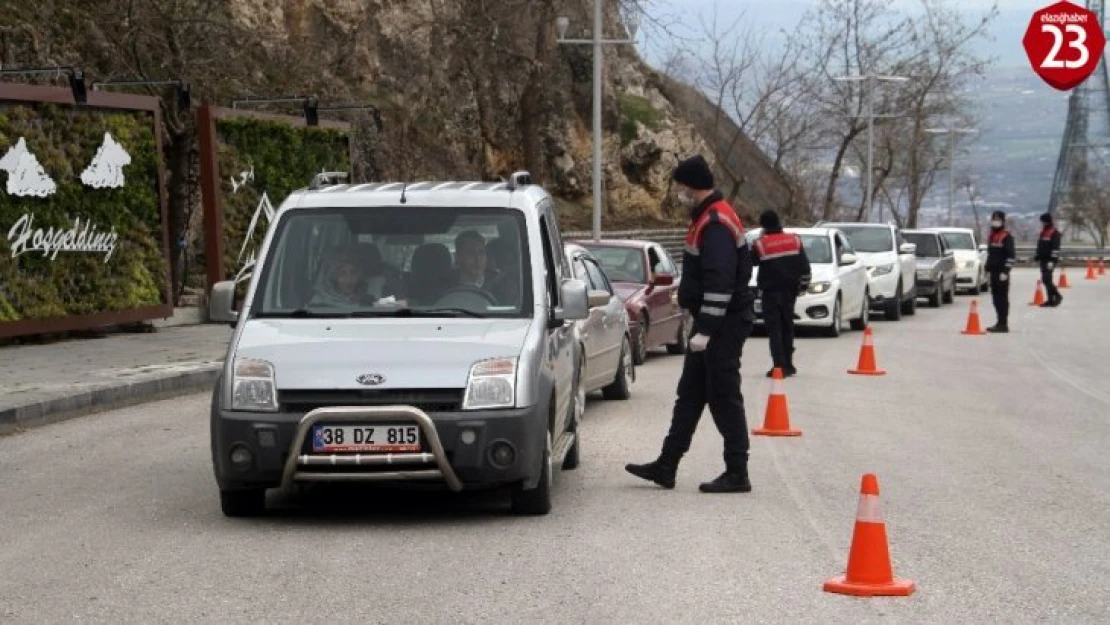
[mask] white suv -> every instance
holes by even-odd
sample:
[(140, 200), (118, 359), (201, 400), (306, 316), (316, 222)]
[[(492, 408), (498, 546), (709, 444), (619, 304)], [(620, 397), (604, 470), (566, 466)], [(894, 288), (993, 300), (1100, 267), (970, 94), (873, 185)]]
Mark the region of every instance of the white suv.
[[(376, 482), (437, 484), (451, 490), (511, 486), (514, 512), (545, 515), (550, 509), (553, 471), (577, 467), (581, 393), (575, 387), (581, 359), (572, 321), (588, 318), (587, 286), (572, 274), (563, 249), (552, 198), (522, 171), (507, 182), (334, 184), (321, 173), (311, 188), (293, 192), (282, 204), (268, 230), (240, 311), (233, 311), (234, 282), (215, 284), (210, 303), (212, 320), (234, 323), (224, 368), (211, 403), (211, 452), (223, 510), (230, 517), (264, 512), (266, 489), (318, 482)], [(631, 346), (624, 339), (620, 363), (629, 361)]]
[(904, 241), (901, 231), (895, 224), (851, 222), (819, 222), (818, 226), (838, 229), (847, 236), (856, 255), (862, 259), (868, 270), (871, 307), (882, 311), (888, 320), (899, 320), (903, 314), (912, 315), (916, 313), (916, 269), (915, 246)]

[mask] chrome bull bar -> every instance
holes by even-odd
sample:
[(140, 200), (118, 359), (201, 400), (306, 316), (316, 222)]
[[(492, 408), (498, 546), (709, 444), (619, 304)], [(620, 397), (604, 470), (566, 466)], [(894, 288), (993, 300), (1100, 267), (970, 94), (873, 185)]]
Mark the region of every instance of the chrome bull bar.
[[(395, 405), (366, 407), (323, 407), (308, 412), (299, 422), (284, 466), (281, 490), (289, 491), (296, 482), (327, 481), (370, 482), (428, 480), (444, 480), (451, 491), (460, 492), (463, 486), (450, 464), (431, 418), (421, 410), (411, 406)], [(323, 421), (330, 423), (374, 423), (408, 421), (418, 425), (432, 452), (365, 454), (333, 454), (311, 455), (300, 453), (306, 438), (314, 425)], [(437, 469), (420, 469), (365, 473), (331, 473), (298, 471), (299, 467), (322, 466), (400, 466), (433, 462), (437, 465)]]

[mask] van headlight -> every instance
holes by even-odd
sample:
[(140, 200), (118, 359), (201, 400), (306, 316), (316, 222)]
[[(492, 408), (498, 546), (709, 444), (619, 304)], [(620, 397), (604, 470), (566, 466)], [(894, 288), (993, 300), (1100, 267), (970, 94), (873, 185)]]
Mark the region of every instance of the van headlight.
[(872, 267), (872, 276), (876, 277), (886, 275), (891, 273), (894, 268), (894, 264), (885, 264), (883, 265), (879, 265)]
[(821, 294), (827, 292), (831, 286), (831, 282), (816, 282), (818, 283), (813, 283), (808, 287), (807, 292), (811, 294)]
[(232, 410), (260, 412), (276, 412), (278, 408), (276, 397), (276, 386), (274, 378), (274, 369), (272, 364), (263, 360), (235, 358), (232, 382)]
[(972, 260), (969, 260), (964, 262), (964, 268), (968, 269), (972, 269), (976, 267), (976, 261)]
[(473, 364), (470, 370), (463, 403), (463, 410), (471, 410), (497, 408), (512, 408), (515, 404), (515, 387), (517, 358), (499, 358), (480, 361)]

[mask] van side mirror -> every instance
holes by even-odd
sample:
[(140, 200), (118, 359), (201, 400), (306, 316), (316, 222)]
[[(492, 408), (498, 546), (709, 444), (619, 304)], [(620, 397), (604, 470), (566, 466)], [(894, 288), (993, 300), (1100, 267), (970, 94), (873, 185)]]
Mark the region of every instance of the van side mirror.
[(214, 285), (210, 294), (208, 310), (209, 320), (218, 323), (227, 323), (234, 327), (238, 320), (239, 313), (234, 308), (236, 285), (235, 281), (221, 281)]
[(954, 251), (950, 249), (948, 249), (944, 251), (943, 255), (946, 257), (950, 257), (954, 256)]
[(904, 254), (916, 254), (916, 245), (912, 243), (903, 243), (899, 248), (899, 253)]
[(586, 283), (579, 279), (565, 279), (560, 286), (562, 306), (552, 312), (553, 320), (560, 322), (571, 321), (589, 318), (589, 301), (587, 293), (588, 289)]
[(852, 265), (858, 262), (858, 257), (854, 254), (850, 252), (846, 252), (841, 255), (840, 264), (845, 266)]
[(981, 244), (977, 247), (979, 252), (984, 252), (988, 251), (988, 246), (985, 244)]

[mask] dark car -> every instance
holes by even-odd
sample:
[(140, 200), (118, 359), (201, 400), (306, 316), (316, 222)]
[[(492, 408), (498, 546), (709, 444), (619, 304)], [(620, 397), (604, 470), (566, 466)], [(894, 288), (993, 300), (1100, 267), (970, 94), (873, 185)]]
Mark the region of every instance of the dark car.
[(628, 314), (633, 343), (634, 364), (643, 364), (649, 349), (664, 345), (671, 354), (685, 353), (688, 323), (678, 303), (679, 272), (672, 258), (662, 246), (651, 241), (631, 240), (575, 241), (591, 252), (598, 261), (624, 303)]
[(903, 230), (904, 239), (915, 246), (917, 295), (928, 298), (931, 306), (938, 307), (945, 303), (953, 303), (957, 287), (957, 268), (954, 252), (939, 232), (922, 230)]

